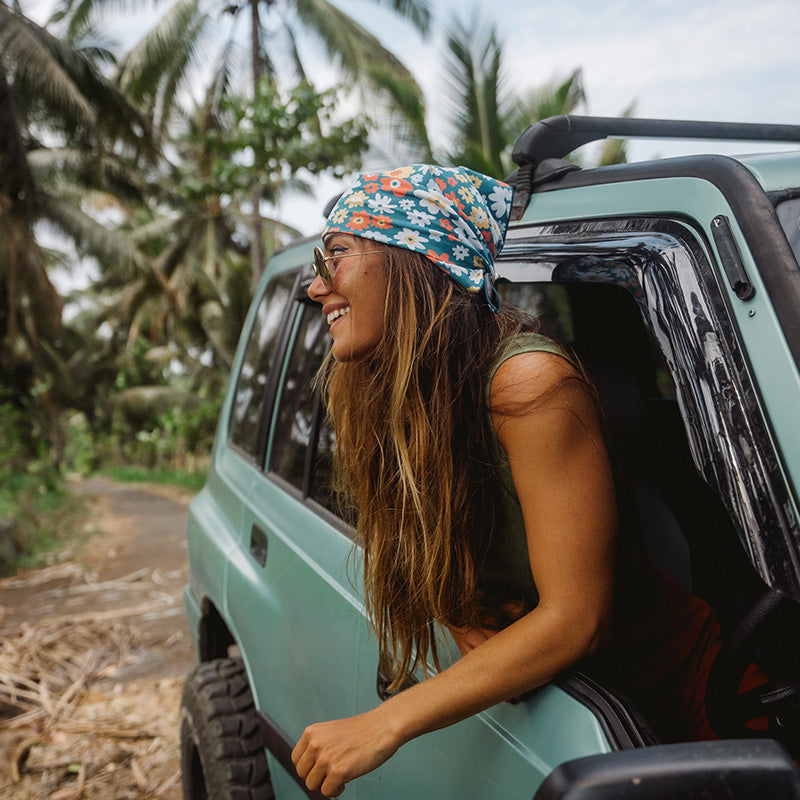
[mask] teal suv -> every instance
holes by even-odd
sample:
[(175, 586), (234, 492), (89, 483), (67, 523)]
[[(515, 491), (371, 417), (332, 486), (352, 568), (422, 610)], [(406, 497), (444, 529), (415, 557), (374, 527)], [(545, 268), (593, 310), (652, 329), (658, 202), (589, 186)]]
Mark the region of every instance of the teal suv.
[[(555, 117), (532, 126), (516, 144), (514, 219), (497, 267), (501, 297), (540, 316), (545, 328), (575, 348), (597, 383), (630, 472), (652, 559), (716, 609), (727, 636), (709, 682), (707, 703), (719, 742), (665, 744), (637, 710), (589, 674), (574, 669), (516, 704), (502, 703), (460, 723), (410, 742), (381, 768), (347, 785), (346, 798), (599, 800), (607, 798), (800, 798), (800, 530), (800, 127), (647, 120)], [(305, 798), (309, 795), (291, 767), (290, 749), (308, 723), (367, 711), (386, 696), (379, 652), (366, 622), (352, 531), (331, 498), (331, 432), (312, 381), (330, 343), (324, 319), (307, 297), (314, 239), (280, 251), (267, 266), (245, 325), (220, 421), (207, 483), (191, 504), (188, 531), (190, 575), (184, 602), (200, 663), (187, 679), (181, 713), (181, 750), (185, 798)], [(566, 158), (578, 145), (612, 136), (787, 142), (786, 151), (740, 158), (706, 154), (583, 170)], [(742, 673), (754, 659), (771, 681), (742, 696), (737, 691)], [(757, 731), (748, 721), (767, 718)]]

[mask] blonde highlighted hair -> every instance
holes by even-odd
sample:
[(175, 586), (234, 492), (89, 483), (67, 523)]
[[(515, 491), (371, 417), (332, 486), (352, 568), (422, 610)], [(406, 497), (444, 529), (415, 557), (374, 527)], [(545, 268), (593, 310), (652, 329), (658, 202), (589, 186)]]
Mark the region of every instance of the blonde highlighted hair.
[(362, 546), (366, 605), (382, 651), (392, 656), (396, 666), (394, 688), (430, 654), (438, 668), (434, 626), (473, 627), (491, 625), (478, 573), (489, 544), (497, 487), (487, 445), (491, 432), (484, 396), (488, 374), (499, 344), (519, 330), (536, 330), (535, 320), (510, 308), (496, 314), (450, 280), (425, 257), (407, 250), (382, 245), (387, 280), (383, 333), (373, 351), (363, 359), (339, 362), (329, 358), (323, 368), (324, 389), (336, 436), (335, 457), (337, 483), (346, 505), (356, 510), (357, 541)]

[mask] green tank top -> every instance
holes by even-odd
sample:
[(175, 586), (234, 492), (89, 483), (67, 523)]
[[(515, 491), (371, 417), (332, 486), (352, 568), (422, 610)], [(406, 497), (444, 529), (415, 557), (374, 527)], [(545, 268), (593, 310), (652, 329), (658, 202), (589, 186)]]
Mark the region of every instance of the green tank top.
[(491, 543), (480, 573), (481, 582), (486, 586), (499, 588), (501, 597), (511, 599), (522, 598), (529, 610), (538, 604), (538, 593), (531, 571), (525, 526), (507, 455), (497, 439), (490, 413), (490, 398), (491, 386), (495, 373), (504, 362), (517, 355), (532, 352), (547, 352), (563, 358), (576, 367), (572, 358), (556, 341), (540, 333), (525, 332), (515, 335), (501, 344), (489, 373), (485, 393), (485, 402), (493, 435), (490, 445), (490, 453), (501, 488), (500, 504), (494, 519)]

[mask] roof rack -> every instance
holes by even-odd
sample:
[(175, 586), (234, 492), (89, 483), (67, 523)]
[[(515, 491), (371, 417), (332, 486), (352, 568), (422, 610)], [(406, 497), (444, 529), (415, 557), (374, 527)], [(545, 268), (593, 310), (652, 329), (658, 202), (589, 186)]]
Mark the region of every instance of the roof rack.
[(800, 143), (800, 125), (741, 123), (597, 117), (561, 115), (548, 118), (532, 125), (518, 138), (511, 156), (519, 168), (507, 179), (515, 188), (510, 219), (517, 220), (522, 217), (535, 187), (554, 181), (569, 172), (581, 169), (578, 165), (562, 159), (582, 145), (607, 138), (702, 139)]
[(512, 155), (514, 161), (518, 166), (531, 165), (536, 166), (548, 158), (561, 159), (582, 145), (607, 138), (706, 139), (781, 142), (794, 142), (800, 144), (800, 125), (715, 122), (560, 115), (548, 118), (530, 126), (517, 140)]

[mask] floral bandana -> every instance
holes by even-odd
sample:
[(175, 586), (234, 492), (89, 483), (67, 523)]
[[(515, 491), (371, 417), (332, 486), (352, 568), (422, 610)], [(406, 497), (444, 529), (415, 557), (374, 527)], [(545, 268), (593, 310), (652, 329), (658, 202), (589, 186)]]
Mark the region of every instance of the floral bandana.
[(444, 270), (454, 281), (475, 295), (482, 292), (491, 310), (496, 313), (500, 310), (500, 300), (494, 288), (494, 260), (502, 248), (511, 207), (512, 189), (509, 185), (464, 167), (449, 168), (426, 165), (412, 165), (385, 172), (361, 174), (339, 199), (329, 216), (323, 230), (323, 236), (333, 232), (341, 232), (386, 243), (420, 253)]

